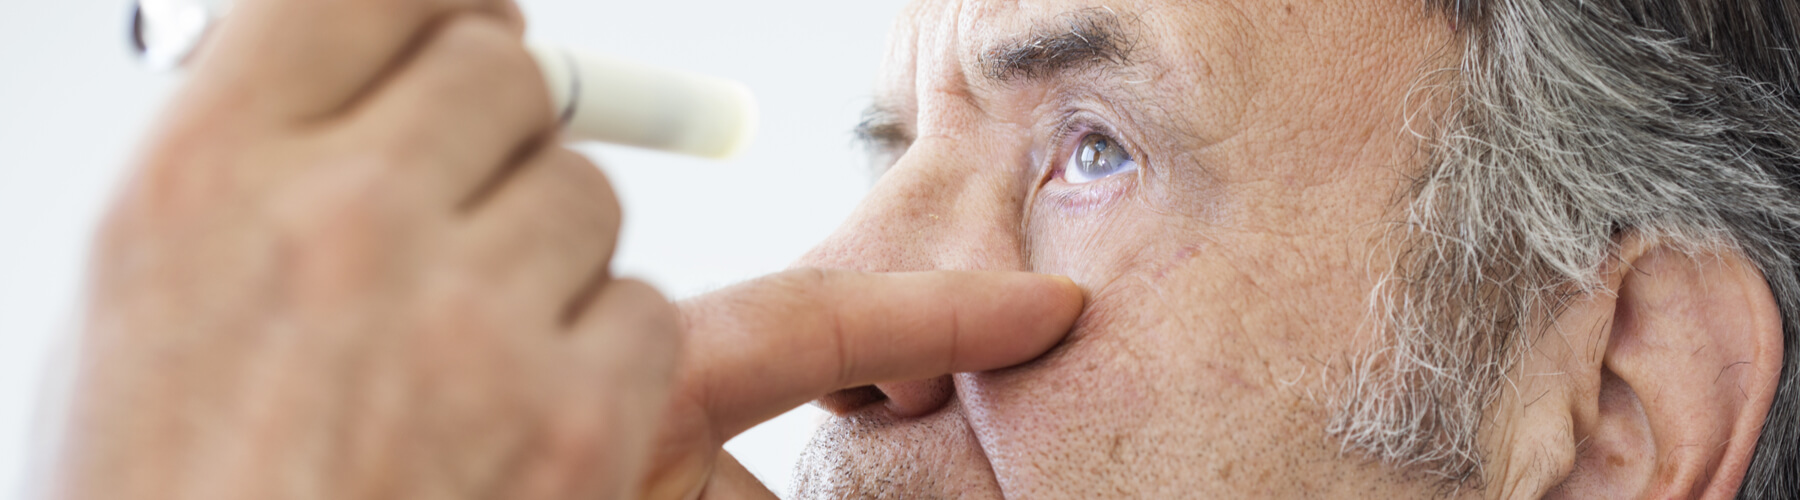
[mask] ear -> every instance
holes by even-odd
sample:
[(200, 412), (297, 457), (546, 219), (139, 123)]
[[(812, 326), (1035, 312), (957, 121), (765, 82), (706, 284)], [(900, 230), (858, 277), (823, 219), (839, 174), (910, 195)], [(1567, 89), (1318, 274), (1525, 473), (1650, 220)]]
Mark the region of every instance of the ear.
[(1516, 494), (1531, 490), (1559, 498), (1732, 498), (1740, 487), (1773, 398), (1781, 367), (1783, 330), (1780, 312), (1762, 274), (1738, 251), (1683, 252), (1628, 236), (1606, 277), (1612, 293), (1592, 293), (1573, 300), (1520, 363), (1519, 392), (1503, 400), (1517, 420), (1507, 425), (1516, 442), (1502, 443), (1511, 462), (1505, 484)]

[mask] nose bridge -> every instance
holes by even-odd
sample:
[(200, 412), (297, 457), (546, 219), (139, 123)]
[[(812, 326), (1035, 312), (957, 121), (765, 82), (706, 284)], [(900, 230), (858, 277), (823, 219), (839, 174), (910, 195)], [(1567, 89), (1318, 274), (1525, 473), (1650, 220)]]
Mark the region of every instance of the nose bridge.
[(883, 177), (847, 221), (833, 235), (802, 259), (799, 265), (878, 271), (909, 271), (935, 269), (1023, 270), (1020, 228), (1024, 187), (1006, 159), (1011, 156), (975, 132), (921, 136)]

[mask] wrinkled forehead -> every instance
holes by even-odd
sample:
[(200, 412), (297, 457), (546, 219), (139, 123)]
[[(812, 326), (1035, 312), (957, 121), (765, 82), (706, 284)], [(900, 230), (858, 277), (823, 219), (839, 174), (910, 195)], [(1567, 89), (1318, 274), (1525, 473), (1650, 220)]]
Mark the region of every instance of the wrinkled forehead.
[[(1072, 83), (1113, 90), (1106, 98), (1138, 103), (1144, 113), (1166, 115), (1161, 123), (1208, 142), (1238, 135), (1257, 126), (1300, 128), (1303, 124), (1345, 130), (1359, 126), (1357, 120), (1399, 109), (1394, 101), (1432, 68), (1448, 67), (1449, 24), (1419, 0), (1111, 0), (916, 0), (902, 13), (893, 30), (876, 93), (878, 107), (918, 122), (912, 125), (929, 134), (944, 103), (967, 102), (990, 115), (1005, 115), (1010, 106), (1033, 106), (1034, 83)], [(1269, 137), (1298, 131), (1268, 131)]]
[(954, 0), (916, 0), (900, 15), (890, 36), (876, 97), (897, 111), (918, 112), (916, 98), (934, 93), (954, 95), (994, 92), (1016, 86), (1019, 81), (1092, 69), (1134, 82), (1158, 80), (1166, 84), (1181, 83), (1185, 92), (1198, 82), (1222, 90), (1242, 82), (1245, 66), (1268, 32), (1252, 28), (1266, 19), (1264, 9), (1273, 8), (1288, 18), (1301, 13), (1259, 0), (1189, 1), (1014, 0), (1010, 1)]
[(1264, 40), (1320, 28), (1339, 34), (1347, 24), (1379, 37), (1406, 19), (1428, 11), (1424, 2), (1416, 0), (1327, 0), (1296, 3), (1288, 0), (913, 0), (900, 15), (890, 40), (886, 67), (889, 72), (926, 73), (930, 70), (971, 72), (984, 51), (1031, 34), (1068, 28), (1071, 21), (1103, 15), (1117, 20), (1150, 49), (1191, 49), (1200, 44), (1226, 50), (1249, 48)]
[[(1116, 2), (1108, 3), (1076, 0), (1020, 1), (943, 0), (915, 0), (902, 12), (890, 37), (886, 59), (883, 68), (883, 85), (902, 85), (920, 83), (907, 81), (916, 77), (943, 80), (962, 80), (982, 74), (982, 55), (1032, 33), (1084, 14), (1102, 13), (1117, 18), (1135, 18), (1139, 5)], [(897, 93), (905, 93), (901, 88), (885, 89)]]

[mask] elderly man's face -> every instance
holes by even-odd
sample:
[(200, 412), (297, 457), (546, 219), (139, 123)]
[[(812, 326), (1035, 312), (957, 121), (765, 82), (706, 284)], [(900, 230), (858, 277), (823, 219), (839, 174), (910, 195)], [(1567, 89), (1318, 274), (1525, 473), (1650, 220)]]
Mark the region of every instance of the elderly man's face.
[(1355, 494), (1419, 486), (1361, 458), (1343, 455), (1325, 432), (1327, 398), (1347, 353), (1370, 347), (1363, 320), (1388, 250), (1378, 243), (1420, 161), (1417, 141), (1405, 132), (1409, 111), (1426, 115), (1430, 104), (1407, 97), (1441, 60), (1451, 28), (1414, 1), (1019, 1), (922, 0), (902, 16), (888, 54), (876, 112), (862, 130), (888, 155), (879, 185), (842, 230), (801, 264), (869, 270), (1006, 269), (1068, 275), (1088, 291), (1090, 305), (1066, 343), (1034, 362), (1013, 369), (843, 391), (821, 401), (838, 415), (821, 430), (799, 471), (802, 496), (844, 497), (1069, 498), (1077, 497), (1230, 498), (1232, 494), (1310, 495)]

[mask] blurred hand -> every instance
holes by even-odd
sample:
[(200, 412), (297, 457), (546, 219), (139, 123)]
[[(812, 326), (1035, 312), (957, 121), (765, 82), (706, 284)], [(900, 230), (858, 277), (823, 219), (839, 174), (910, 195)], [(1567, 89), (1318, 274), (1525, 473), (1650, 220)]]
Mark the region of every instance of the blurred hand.
[(1006, 366), (1030, 359), (1056, 343), (1081, 306), (1080, 292), (1064, 279), (1005, 273), (869, 274), (815, 271), (784, 273), (673, 306), (642, 282), (612, 279), (608, 269), (620, 211), (605, 178), (584, 158), (559, 146), (546, 87), (521, 43), (522, 18), (508, 0), (243, 0), (194, 63), (193, 77), (159, 127), (100, 233), (90, 275), (80, 381), (58, 483), (60, 497), (75, 499), (181, 499), (604, 498), (767, 495), (719, 446), (732, 435), (798, 404), (841, 387)]
[(668, 410), (656, 442), (645, 497), (661, 499), (705, 497), (721, 499), (762, 497), (775, 498), (738, 463), (720, 450), (725, 441), (759, 423), (835, 390), (884, 382), (930, 378), (946, 374), (1002, 368), (1032, 359), (1056, 344), (1070, 328), (1083, 304), (1082, 292), (1066, 279), (1021, 273), (979, 272), (945, 272), (874, 274), (841, 271), (799, 270), (774, 275), (680, 303), (686, 340)]

